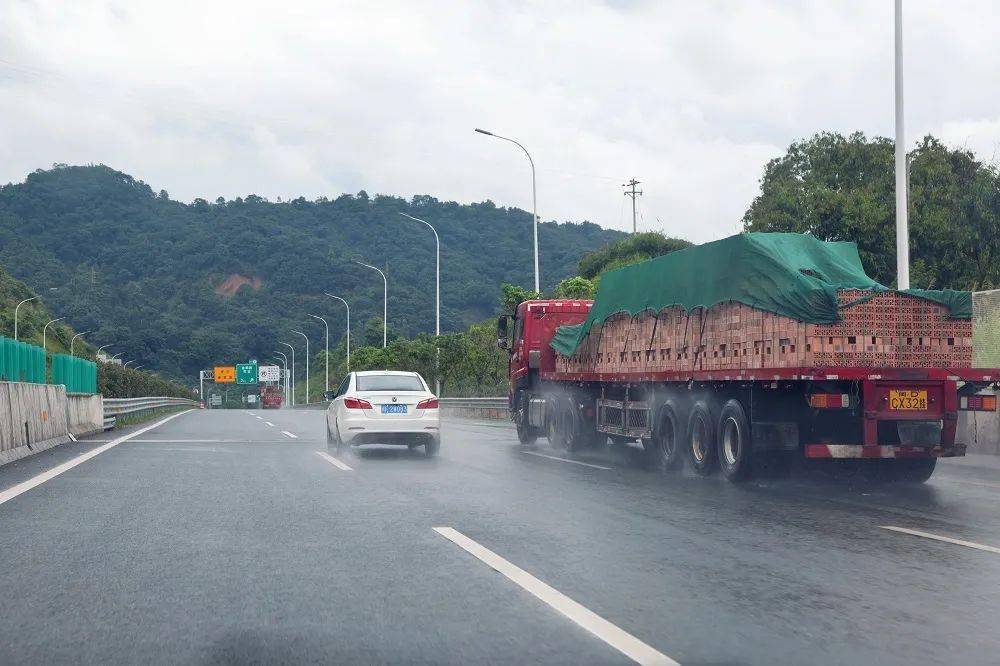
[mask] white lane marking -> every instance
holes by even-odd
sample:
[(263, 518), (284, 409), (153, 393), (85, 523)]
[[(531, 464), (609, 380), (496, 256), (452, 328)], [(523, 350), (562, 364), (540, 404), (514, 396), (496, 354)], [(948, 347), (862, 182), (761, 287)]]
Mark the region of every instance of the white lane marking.
[(262, 420), (262, 417), (258, 415), (254, 415), (258, 420)]
[(317, 455), (318, 455), (332, 464), (336, 467), (344, 471), (352, 471), (352, 468), (334, 457), (325, 452), (321, 451), (316, 451)]
[(613, 468), (579, 461), (555, 456), (540, 453), (532, 451), (522, 451), (522, 453), (558, 461), (604, 470), (612, 470)]
[(433, 527), (435, 531), (483, 562), (609, 645), (640, 664), (677, 665), (678, 663), (570, 598), (451, 527)]
[(898, 532), (930, 539), (963, 546), (996, 554), (1000, 554), (1000, 548), (952, 538), (902, 527), (892, 526), (881, 526), (882, 529)]
[(72, 459), (0, 492), (0, 505), (48, 481), (94, 457), (112, 448), (141, 434), (158, 427), (174, 418), (187, 413), (193, 410), (186, 410), (167, 417), (155, 423), (140, 429), (134, 432), (112, 440), (106, 444), (95, 448)]
[(267, 426), (272, 427), (275, 425), (271, 422), (267, 421), (264, 422)]
[(76, 437), (71, 433), (67, 433), (70, 440), (74, 442), (76, 442), (78, 441)]
[(283, 434), (290, 438), (298, 438), (298, 436), (288, 431), (281, 431), (282, 433)]

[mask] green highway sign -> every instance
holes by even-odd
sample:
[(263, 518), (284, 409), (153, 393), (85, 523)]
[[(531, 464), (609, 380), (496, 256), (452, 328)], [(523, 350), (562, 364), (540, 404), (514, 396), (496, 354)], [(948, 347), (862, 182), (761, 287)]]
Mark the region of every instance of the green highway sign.
[(258, 384), (258, 369), (256, 361), (251, 363), (239, 364), (236, 365), (236, 384)]

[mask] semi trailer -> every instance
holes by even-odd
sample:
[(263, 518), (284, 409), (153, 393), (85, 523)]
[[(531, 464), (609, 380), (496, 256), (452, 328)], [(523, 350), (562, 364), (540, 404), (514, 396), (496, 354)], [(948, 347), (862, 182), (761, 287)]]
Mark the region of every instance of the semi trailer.
[(883, 479), (921, 482), (931, 477), (938, 457), (963, 456), (967, 446), (955, 438), (960, 410), (996, 411), (996, 396), (984, 392), (1000, 383), (1000, 294), (939, 290), (892, 290), (866, 276), (854, 243), (821, 241), (805, 235), (748, 233), (686, 249), (603, 274), (595, 299), (543, 299), (521, 302), (513, 315), (498, 319), (498, 346), (509, 350), (509, 410), (522, 445), (530, 446), (543, 435), (553, 447), (574, 450), (610, 443), (640, 442), (648, 466), (673, 469), (687, 462), (699, 474), (721, 473), (732, 482), (750, 477), (762, 459), (849, 459)]

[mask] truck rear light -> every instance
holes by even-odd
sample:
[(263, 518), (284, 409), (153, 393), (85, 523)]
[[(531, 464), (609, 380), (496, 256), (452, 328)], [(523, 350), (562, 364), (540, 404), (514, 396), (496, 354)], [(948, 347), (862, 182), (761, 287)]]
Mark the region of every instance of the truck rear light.
[(357, 398), (345, 398), (343, 403), (345, 408), (354, 410), (363, 409), (372, 409), (372, 405), (369, 401)]
[(966, 411), (997, 411), (997, 396), (993, 395), (970, 395), (960, 397), (959, 409)]
[(812, 394), (809, 399), (809, 403), (811, 407), (819, 409), (835, 409), (848, 408), (850, 405), (850, 398), (849, 394)]
[(424, 400), (418, 403), (416, 407), (418, 409), (439, 409), (439, 402), (436, 397)]

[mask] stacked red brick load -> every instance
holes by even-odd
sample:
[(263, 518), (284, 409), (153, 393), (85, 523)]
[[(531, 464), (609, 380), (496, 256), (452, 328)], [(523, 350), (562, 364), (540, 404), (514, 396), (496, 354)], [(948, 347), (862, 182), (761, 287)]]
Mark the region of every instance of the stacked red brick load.
[(970, 367), (972, 363), (972, 321), (949, 318), (948, 308), (935, 302), (900, 293), (844, 290), (838, 292), (841, 320), (834, 324), (811, 324), (763, 311), (733, 301), (685, 313), (681, 307), (665, 308), (657, 316), (650, 312), (634, 317), (619, 315), (593, 327), (571, 358), (557, 354), (557, 371), (563, 373), (586, 372), (646, 372), (731, 370), (768, 368), (819, 367), (917, 368)]

